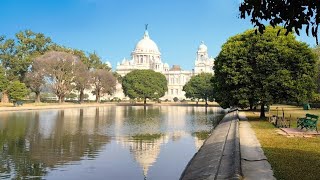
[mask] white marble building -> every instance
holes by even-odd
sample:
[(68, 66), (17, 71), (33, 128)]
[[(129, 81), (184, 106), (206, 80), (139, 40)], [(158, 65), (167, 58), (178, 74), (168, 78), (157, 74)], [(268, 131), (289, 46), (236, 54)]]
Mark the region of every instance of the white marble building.
[[(199, 47), (196, 55), (195, 66), (193, 71), (186, 70), (182, 70), (179, 65), (174, 65), (170, 68), (168, 64), (162, 62), (161, 54), (158, 47), (156, 43), (151, 39), (147, 30), (145, 30), (144, 36), (136, 45), (134, 49), (131, 54), (131, 59), (123, 59), (121, 63), (117, 63), (116, 72), (122, 76), (124, 76), (131, 71), (137, 69), (151, 69), (158, 72), (164, 74), (168, 82), (168, 91), (161, 99), (166, 100), (164, 99), (172, 100), (175, 96), (181, 100), (186, 99), (184, 90), (182, 90), (184, 85), (190, 80), (191, 76), (204, 72), (213, 73), (214, 59), (208, 56), (207, 46), (202, 42)], [(123, 95), (121, 84), (118, 83), (116, 92), (114, 93), (113, 97), (117, 97), (122, 99), (126, 97)]]

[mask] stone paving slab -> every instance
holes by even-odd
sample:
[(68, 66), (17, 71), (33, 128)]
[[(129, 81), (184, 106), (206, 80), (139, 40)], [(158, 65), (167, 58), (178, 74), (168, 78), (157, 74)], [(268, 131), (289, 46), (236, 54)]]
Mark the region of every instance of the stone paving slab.
[(279, 128), (283, 131), (289, 135), (320, 135), (320, 132), (316, 132), (315, 130), (313, 131), (303, 129), (297, 128)]
[(275, 179), (271, 166), (267, 160), (267, 159), (255, 134), (251, 127), (250, 123), (247, 121), (240, 121), (239, 130), (240, 136), (240, 140), (241, 162), (241, 166), (243, 177), (243, 179), (252, 180), (261, 180), (259, 179), (267, 180), (271, 180)]

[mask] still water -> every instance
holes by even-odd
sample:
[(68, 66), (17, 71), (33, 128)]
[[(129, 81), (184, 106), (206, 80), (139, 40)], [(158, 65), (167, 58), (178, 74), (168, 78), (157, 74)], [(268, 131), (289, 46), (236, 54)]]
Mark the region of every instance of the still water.
[(201, 146), (210, 131), (223, 116), (223, 111), (219, 108), (190, 107), (174, 106), (141, 107), (119, 106), (110, 106), (106, 107), (95, 107), (79, 109), (49, 110), (17, 112), (0, 112), (0, 179), (110, 179), (135, 179), (139, 180), (146, 179), (178, 179), (189, 161)]

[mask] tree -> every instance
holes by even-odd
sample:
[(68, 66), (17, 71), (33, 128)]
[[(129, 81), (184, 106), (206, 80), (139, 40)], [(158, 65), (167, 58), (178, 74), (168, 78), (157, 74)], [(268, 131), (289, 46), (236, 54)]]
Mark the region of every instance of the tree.
[(111, 95), (114, 91), (116, 86), (116, 79), (111, 72), (105, 69), (93, 69), (91, 77), (92, 77), (93, 93), (94, 94), (96, 95), (96, 101), (97, 103), (100, 102), (100, 99), (103, 94), (107, 94), (106, 93)]
[(316, 54), (317, 58), (317, 66), (316, 64), (317, 70), (317, 75), (315, 77), (315, 81), (317, 86), (317, 90), (316, 93), (320, 94), (320, 46), (315, 46), (317, 47), (313, 48), (313, 52)]
[(125, 95), (132, 99), (139, 98), (143, 98), (144, 100), (144, 104), (146, 104), (146, 99), (149, 98), (159, 98), (165, 95), (165, 93), (168, 89), (167, 88), (167, 81), (164, 75), (158, 72), (156, 72), (152, 70), (134, 70), (129, 73), (122, 79), (122, 83), (123, 91)]
[(195, 76), (191, 77), (191, 79), (184, 85), (183, 90), (184, 91), (187, 93), (185, 94), (187, 98), (193, 98), (204, 99), (206, 103), (207, 106), (208, 104), (208, 99), (212, 99), (213, 97), (213, 89), (212, 85), (210, 81), (213, 76), (211, 73), (202, 73)]
[[(35, 33), (29, 30), (25, 30), (27, 31), (22, 31), (16, 34), (16, 39), (7, 39), (3, 36), (0, 37), (0, 61), (6, 72), (5, 73), (7, 79), (11, 82), (18, 80), (23, 81), (24, 77), (34, 58), (42, 54), (47, 51), (51, 43), (51, 39), (45, 36), (41, 33)], [(7, 87), (1, 90), (3, 95), (1, 102), (6, 103), (9, 101), (7, 92), (8, 92)]]
[(22, 83), (19, 81), (13, 81), (10, 85), (8, 89), (8, 92), (11, 99), (18, 100), (23, 100), (25, 97), (29, 92), (27, 88), (24, 83)]
[(88, 88), (90, 88), (90, 80), (91, 82), (90, 72), (87, 65), (86, 65), (80, 61), (76, 65), (74, 75), (73, 82), (77, 91), (80, 93), (79, 98), (80, 103), (83, 103), (84, 99), (84, 90)]
[(6, 91), (9, 84), (9, 82), (5, 73), (5, 69), (3, 68), (1, 64), (0, 65), (0, 90), (2, 93), (5, 89)]
[(309, 31), (311, 31), (313, 37), (315, 37), (318, 45), (317, 31), (318, 33), (318, 27), (320, 20), (320, 13), (319, 15), (320, 4), (318, 1), (308, 0), (243, 0), (239, 8), (240, 12), (240, 17), (244, 19), (247, 16), (251, 16), (251, 22), (255, 27), (256, 25), (261, 33), (265, 30), (265, 23), (268, 23), (274, 27), (281, 24), (286, 28), (286, 35), (290, 32), (295, 31), (299, 36), (299, 32), (305, 24), (306, 28), (306, 34), (309, 35)]
[(47, 80), (54, 92), (58, 98), (59, 102), (60, 103), (64, 102), (65, 96), (71, 92), (73, 88), (73, 84), (72, 84), (75, 74), (75, 68), (79, 62), (78, 57), (75, 56), (69, 53), (63, 52), (51, 51), (46, 53), (38, 58), (37, 57), (37, 62), (39, 66), (44, 68), (45, 73), (45, 77), (48, 78)]
[(91, 70), (91, 68), (98, 69), (104, 69), (108, 71), (112, 70), (111, 69), (107, 64), (102, 63), (101, 58), (94, 52), (95, 53), (90, 53), (89, 55), (88, 62), (86, 63)]
[(277, 37), (277, 32), (280, 28), (267, 27), (264, 34), (256, 35), (254, 30), (249, 30), (243, 33), (230, 38), (222, 47), (222, 49), (215, 61), (215, 75), (212, 80), (215, 93), (215, 100), (223, 107), (237, 106), (240, 107), (247, 107), (253, 104), (261, 104), (261, 109), (260, 118), (265, 117), (264, 106), (283, 101), (304, 102), (311, 98), (314, 88), (314, 82), (313, 78), (315, 74), (315, 56), (307, 44), (295, 40), (295, 36), (291, 33), (286, 36), (282, 31)]
[(35, 60), (33, 63), (31, 70), (32, 71), (27, 72), (25, 77), (24, 81), (29, 89), (33, 92), (35, 93), (35, 102), (37, 103), (41, 102), (40, 94), (45, 84), (46, 83), (44, 79), (45, 75), (45, 70), (42, 66), (42, 63)]

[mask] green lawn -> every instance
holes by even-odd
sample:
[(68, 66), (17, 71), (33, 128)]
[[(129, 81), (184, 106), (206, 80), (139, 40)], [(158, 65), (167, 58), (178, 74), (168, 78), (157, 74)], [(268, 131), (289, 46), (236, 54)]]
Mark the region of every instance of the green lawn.
[[(286, 179), (290, 180), (297, 179), (301, 180), (310, 179), (320, 179), (320, 137), (309, 138), (297, 137), (292, 137), (290, 138), (276, 133), (277, 128), (268, 122), (259, 120), (259, 113), (255, 112), (246, 112), (246, 114), (249, 119), (253, 129), (254, 130), (271, 165), (277, 179)], [(277, 106), (283, 108), (286, 116), (292, 115), (292, 119), (296, 120), (296, 117), (303, 117), (307, 113), (315, 114), (320, 115), (320, 110), (314, 110), (304, 111), (301, 107), (287, 106)], [(271, 114), (274, 114), (275, 106), (271, 107)], [(318, 129), (320, 129), (319, 122), (318, 125)], [(296, 127), (296, 123), (294, 123), (294, 127)]]

